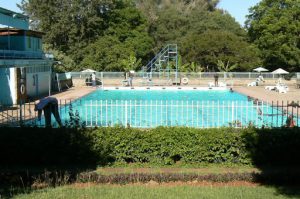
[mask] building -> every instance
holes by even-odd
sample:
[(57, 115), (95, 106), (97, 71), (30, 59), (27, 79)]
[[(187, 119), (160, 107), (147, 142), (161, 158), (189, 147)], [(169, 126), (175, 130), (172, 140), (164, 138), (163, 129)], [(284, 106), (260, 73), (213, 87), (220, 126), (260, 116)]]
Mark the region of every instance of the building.
[(53, 60), (46, 58), (46, 57), (42, 49), (42, 39), (43, 33), (35, 31), (29, 30), (29, 18), (26, 16), (0, 7), (0, 23), (1, 25), (0, 30), (0, 104), (4, 104), (9, 105), (16, 104), (47, 95), (51, 90), (51, 67), (53, 64)]

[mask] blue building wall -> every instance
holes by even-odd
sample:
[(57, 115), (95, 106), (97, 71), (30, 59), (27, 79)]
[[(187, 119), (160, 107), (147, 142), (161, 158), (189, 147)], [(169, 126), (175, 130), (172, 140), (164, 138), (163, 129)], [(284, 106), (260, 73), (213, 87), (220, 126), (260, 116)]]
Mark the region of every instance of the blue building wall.
[(38, 51), (38, 52), (42, 51), (42, 42), (41, 38), (33, 37), (26, 36), (25, 39), (26, 46), (25, 47), (25, 51)]
[(11, 70), (6, 68), (0, 68), (0, 83), (1, 87), (0, 104), (4, 104), (6, 105), (13, 104), (13, 97), (12, 95), (13, 93), (11, 89), (12, 89), (10, 84), (11, 82), (11, 78), (13, 78), (11, 74)]
[(42, 39), (40, 38), (29, 36), (0, 36), (0, 49), (3, 50), (10, 50), (27, 51), (31, 51), (42, 52)]

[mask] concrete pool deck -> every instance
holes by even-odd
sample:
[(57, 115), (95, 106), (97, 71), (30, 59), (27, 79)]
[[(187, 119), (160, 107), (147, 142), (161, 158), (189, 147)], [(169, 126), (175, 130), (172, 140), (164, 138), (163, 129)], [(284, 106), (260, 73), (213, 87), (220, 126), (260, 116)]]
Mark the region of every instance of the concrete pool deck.
[[(279, 92), (265, 90), (264, 86), (251, 87), (241, 86), (235, 86), (234, 85), (233, 90), (239, 93), (243, 94), (247, 96), (251, 96), (252, 98), (256, 98), (263, 101), (268, 102), (272, 102), (283, 101), (286, 103), (288, 100), (289, 102), (296, 101), (294, 102), (300, 101), (300, 89), (290, 87), (290, 90), (286, 93), (277, 93)], [(84, 96), (96, 90), (96, 88), (92, 88), (92, 87), (87, 86), (85, 87), (74, 87), (66, 91), (57, 94), (51, 95), (59, 100), (74, 100)], [(126, 90), (129, 90), (129, 87), (125, 87)], [(184, 90), (184, 86), (181, 86), (182, 90)], [(196, 87), (199, 88), (205, 88), (203, 87)], [(121, 87), (117, 87), (121, 89), (123, 88)], [(176, 88), (176, 86), (173, 87)], [(228, 89), (230, 88), (229, 86)]]
[(283, 101), (285, 105), (287, 102), (291, 102), (293, 101), (295, 102), (300, 101), (300, 89), (290, 87), (288, 92), (286, 93), (279, 93), (274, 91), (270, 91), (265, 89), (264, 86), (250, 87), (244, 87), (238, 86), (240, 87), (233, 87), (233, 90), (237, 92), (253, 98), (256, 98), (263, 101), (272, 103), (271, 102), (273, 101), (275, 103), (280, 102), (281, 105), (282, 101)]

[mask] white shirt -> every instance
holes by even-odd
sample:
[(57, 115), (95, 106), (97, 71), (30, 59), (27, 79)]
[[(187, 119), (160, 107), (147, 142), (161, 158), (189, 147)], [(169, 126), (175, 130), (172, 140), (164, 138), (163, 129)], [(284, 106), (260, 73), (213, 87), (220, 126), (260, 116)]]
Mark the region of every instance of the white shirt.
[(54, 104), (58, 104), (58, 100), (56, 98), (52, 97), (48, 97), (41, 99), (38, 104), (37, 103), (35, 109), (38, 110), (42, 110), (46, 105), (50, 103)]
[(93, 72), (92, 76), (92, 80), (95, 81), (96, 80), (96, 76)]

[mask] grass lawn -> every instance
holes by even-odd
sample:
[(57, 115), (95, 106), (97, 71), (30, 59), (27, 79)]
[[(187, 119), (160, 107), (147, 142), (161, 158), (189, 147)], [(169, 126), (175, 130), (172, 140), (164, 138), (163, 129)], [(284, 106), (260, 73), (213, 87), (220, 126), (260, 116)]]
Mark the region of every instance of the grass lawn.
[(196, 174), (200, 175), (213, 174), (236, 173), (245, 173), (249, 172), (250, 173), (252, 172), (259, 173), (260, 171), (261, 170), (253, 166), (237, 165), (216, 165), (212, 164), (208, 165), (186, 165), (164, 166), (166, 167), (158, 166), (154, 166), (142, 164), (140, 165), (134, 164), (130, 165), (126, 164), (128, 165), (117, 165), (113, 167), (100, 167), (95, 171), (99, 174), (103, 175), (107, 175), (123, 173), (129, 174), (136, 173), (154, 173), (152, 174), (159, 173), (166, 173), (189, 174)]
[(113, 199), (113, 198), (120, 199), (132, 199), (163, 198), (172, 199), (177, 198), (216, 199), (270, 199), (287, 199), (299, 198), (300, 195), (283, 195), (278, 193), (278, 189), (270, 187), (258, 186), (212, 186), (208, 185), (204, 186), (172, 185), (164, 185), (160, 186), (156, 185), (128, 185), (124, 186), (104, 185), (92, 185), (82, 184), (80, 185), (73, 185), (56, 188), (52, 188), (35, 191), (29, 194), (24, 194), (16, 196), (13, 198), (26, 199), (53, 199), (51, 198), (60, 199), (81, 199), (85, 198), (92, 199), (104, 198)]

